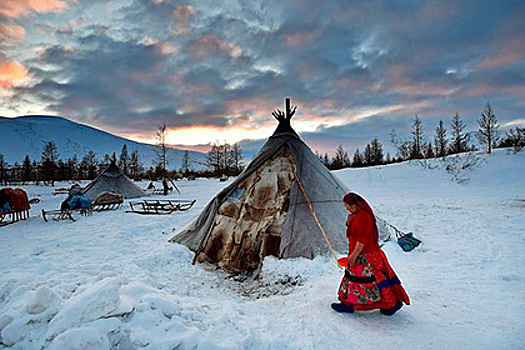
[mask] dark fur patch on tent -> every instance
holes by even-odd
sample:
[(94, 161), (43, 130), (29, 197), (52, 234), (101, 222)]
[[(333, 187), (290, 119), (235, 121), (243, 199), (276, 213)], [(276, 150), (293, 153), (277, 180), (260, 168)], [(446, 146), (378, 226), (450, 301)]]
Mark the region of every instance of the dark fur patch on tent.
[[(197, 257), (197, 261), (215, 264), (228, 271), (239, 272), (257, 268), (263, 256), (272, 255), (279, 256), (281, 228), (287, 215), (289, 194), (294, 178), (295, 169), (293, 156), (288, 147), (284, 147), (236, 186), (244, 193), (241, 198), (233, 199), (226, 197), (218, 208), (211, 233), (207, 243)], [(272, 176), (263, 176), (268, 172)]]

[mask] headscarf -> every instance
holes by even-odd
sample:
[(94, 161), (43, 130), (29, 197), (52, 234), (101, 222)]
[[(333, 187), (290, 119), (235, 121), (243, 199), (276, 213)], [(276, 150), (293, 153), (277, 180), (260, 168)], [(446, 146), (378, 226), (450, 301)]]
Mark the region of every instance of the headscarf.
[(350, 205), (356, 204), (359, 209), (365, 211), (371, 215), (373, 222), (373, 233), (375, 241), (379, 242), (379, 232), (377, 226), (375, 214), (370, 206), (366, 201), (366, 200), (356, 193), (352, 192), (348, 192), (344, 197), (342, 201)]

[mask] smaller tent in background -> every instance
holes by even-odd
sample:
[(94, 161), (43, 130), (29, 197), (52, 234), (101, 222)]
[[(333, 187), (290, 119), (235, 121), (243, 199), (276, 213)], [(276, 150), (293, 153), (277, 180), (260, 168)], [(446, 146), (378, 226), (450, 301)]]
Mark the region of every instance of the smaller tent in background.
[(125, 199), (147, 196), (145, 192), (131, 180), (120, 171), (116, 164), (112, 161), (110, 165), (95, 179), (86, 187), (84, 192), (90, 199), (94, 200), (101, 192), (110, 192), (122, 195)]

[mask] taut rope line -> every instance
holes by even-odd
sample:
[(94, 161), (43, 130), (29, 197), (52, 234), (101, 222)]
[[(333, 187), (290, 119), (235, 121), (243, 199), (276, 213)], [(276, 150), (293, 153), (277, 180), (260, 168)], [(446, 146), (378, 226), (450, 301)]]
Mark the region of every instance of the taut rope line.
[(309, 198), (298, 176), (295, 173), (296, 180), (303, 195), (304, 196), (311, 213), (323, 236), (330, 250), (333, 257), (336, 262), (338, 261), (336, 254), (318, 218), (316, 214)]

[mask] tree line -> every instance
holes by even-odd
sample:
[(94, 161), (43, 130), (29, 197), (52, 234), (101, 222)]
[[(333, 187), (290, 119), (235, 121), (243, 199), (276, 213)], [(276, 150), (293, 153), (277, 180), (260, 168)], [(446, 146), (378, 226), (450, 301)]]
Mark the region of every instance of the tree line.
[[(404, 138), (398, 135), (393, 128), (390, 134), (390, 141), (397, 153), (393, 156), (388, 153), (384, 154), (383, 144), (375, 136), (361, 151), (358, 147), (351, 158), (341, 145), (338, 146), (332, 159), (327, 152), (323, 155), (317, 154), (324, 165), (333, 170), (348, 167), (362, 167), (393, 163), (414, 159), (425, 159), (434, 158), (471, 151), (477, 151), (476, 147), (470, 143), (470, 136), (466, 131), (466, 125), (457, 111), (447, 128), (444, 121), (440, 120), (434, 131), (433, 140), (427, 142), (424, 132), (422, 122), (417, 113), (414, 118), (410, 137)], [(499, 124), (493, 108), (488, 100), (478, 120), (478, 128), (475, 134), (479, 142), (487, 153), (492, 153), (494, 148), (511, 148), (517, 153), (525, 147), (525, 128), (518, 127), (511, 129), (502, 138), (499, 128)]]
[[(183, 151), (182, 164), (179, 169), (166, 169), (169, 163), (166, 154), (166, 146), (159, 145), (155, 159), (149, 168), (145, 168), (137, 148), (129, 153), (127, 145), (123, 145), (119, 155), (114, 154), (99, 157), (91, 149), (80, 159), (75, 155), (66, 159), (60, 158), (56, 144), (52, 141), (48, 141), (43, 146), (40, 159), (31, 159), (27, 154), (21, 163), (16, 160), (12, 165), (6, 162), (4, 156), (0, 153), (0, 185), (8, 183), (24, 183), (33, 182), (53, 185), (57, 181), (66, 181), (93, 180), (113, 161), (125, 175), (132, 179), (137, 180), (145, 179), (154, 180), (164, 177), (177, 178), (181, 175), (186, 176), (207, 177), (224, 175), (237, 176), (243, 169), (241, 148), (239, 144), (213, 144), (206, 156), (206, 161), (200, 162), (191, 159), (189, 151)], [(201, 164), (200, 170), (195, 170), (193, 163)]]
[(137, 150), (128, 153), (126, 144), (123, 146), (119, 157), (117, 158), (114, 152), (112, 155), (106, 154), (100, 159), (91, 149), (80, 159), (75, 155), (66, 159), (59, 158), (59, 153), (56, 145), (53, 141), (49, 141), (44, 144), (41, 155), (40, 160), (32, 159), (27, 154), (21, 164), (16, 160), (11, 166), (5, 161), (4, 156), (0, 153), (0, 183), (13, 182), (34, 182), (54, 185), (54, 181), (81, 180), (93, 180), (113, 161), (118, 164), (122, 171), (128, 176), (136, 179), (144, 177), (146, 174)]

